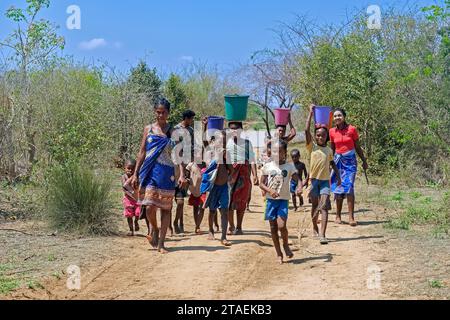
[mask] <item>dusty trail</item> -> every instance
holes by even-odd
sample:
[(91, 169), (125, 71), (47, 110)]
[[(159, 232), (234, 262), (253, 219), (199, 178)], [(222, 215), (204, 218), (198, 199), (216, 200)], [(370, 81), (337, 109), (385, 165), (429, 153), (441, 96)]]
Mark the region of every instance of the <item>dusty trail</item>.
[[(331, 240), (329, 246), (322, 246), (310, 238), (309, 205), (297, 213), (291, 212), (289, 219), (290, 238), (295, 250), (295, 258), (283, 265), (278, 265), (269, 232), (268, 224), (263, 220), (262, 198), (258, 188), (253, 188), (252, 212), (247, 214), (245, 220), (245, 235), (229, 237), (233, 244), (232, 248), (225, 248), (217, 241), (208, 241), (206, 235), (196, 235), (188, 234), (183, 237), (175, 237), (166, 243), (172, 253), (163, 256), (150, 249), (144, 238), (121, 239), (128, 249), (119, 260), (105, 261), (103, 265), (87, 270), (82, 270), (82, 289), (78, 291), (69, 291), (66, 287), (66, 279), (51, 280), (44, 284), (45, 290), (35, 291), (21, 297), (52, 299), (376, 299), (389, 298), (380, 290), (371, 290), (367, 289), (368, 267), (376, 263), (383, 271), (383, 263), (385, 255), (385, 239), (377, 233), (378, 213), (369, 208), (358, 214), (360, 226), (354, 229), (346, 225), (337, 225), (330, 222), (328, 236)], [(185, 217), (185, 230), (193, 230), (191, 210), (189, 207)], [(304, 232), (306, 236), (299, 241), (299, 235)], [(206, 226), (206, 219), (203, 225), (204, 230)]]

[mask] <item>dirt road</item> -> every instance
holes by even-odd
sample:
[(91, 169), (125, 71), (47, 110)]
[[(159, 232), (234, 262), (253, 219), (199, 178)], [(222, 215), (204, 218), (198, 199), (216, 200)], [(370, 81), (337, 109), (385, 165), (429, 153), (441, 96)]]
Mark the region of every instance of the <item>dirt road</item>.
[[(297, 213), (291, 212), (288, 224), (292, 246), (295, 251), (295, 257), (284, 265), (277, 264), (276, 255), (272, 245), (268, 225), (263, 219), (263, 201), (258, 188), (253, 189), (252, 212), (247, 214), (245, 220), (245, 235), (229, 237), (233, 244), (232, 248), (225, 248), (217, 241), (208, 241), (206, 235), (196, 235), (190, 234), (170, 239), (166, 245), (172, 252), (164, 256), (151, 250), (144, 237), (126, 238), (120, 239), (126, 249), (121, 257), (87, 270), (81, 269), (81, 291), (69, 291), (66, 287), (66, 277), (59, 280), (52, 279), (44, 283), (44, 289), (26, 293), (18, 291), (14, 296), (21, 297), (51, 299), (381, 299), (390, 297), (384, 292), (382, 280), (381, 287), (373, 286), (369, 289), (367, 283), (368, 279), (377, 279), (378, 274), (369, 273), (378, 268), (383, 276), (383, 262), (387, 255), (385, 243), (388, 239), (379, 234), (380, 213), (369, 208), (358, 214), (360, 226), (356, 228), (330, 223), (328, 235), (331, 241), (328, 246), (322, 246), (311, 238), (309, 205)], [(190, 208), (185, 216), (186, 230), (193, 230)], [(304, 232), (304, 236), (299, 242), (300, 236)]]

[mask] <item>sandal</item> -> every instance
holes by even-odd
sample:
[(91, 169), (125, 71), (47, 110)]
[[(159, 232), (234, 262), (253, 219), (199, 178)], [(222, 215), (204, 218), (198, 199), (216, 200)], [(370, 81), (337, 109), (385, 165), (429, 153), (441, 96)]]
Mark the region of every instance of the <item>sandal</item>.
[(225, 239), (226, 240), (222, 240), (221, 243), (223, 245), (226, 247), (230, 247), (232, 245), (230, 241), (229, 243), (229, 241)]

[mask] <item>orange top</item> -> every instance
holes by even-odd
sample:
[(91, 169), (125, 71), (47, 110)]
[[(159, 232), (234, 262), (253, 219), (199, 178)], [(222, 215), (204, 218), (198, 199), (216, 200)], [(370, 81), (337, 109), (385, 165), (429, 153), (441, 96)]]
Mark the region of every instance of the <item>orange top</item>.
[(330, 138), (331, 142), (335, 144), (336, 149), (336, 153), (340, 154), (344, 154), (355, 149), (355, 142), (359, 140), (359, 135), (357, 130), (354, 126), (348, 125), (345, 129), (341, 130), (334, 128), (330, 129)]

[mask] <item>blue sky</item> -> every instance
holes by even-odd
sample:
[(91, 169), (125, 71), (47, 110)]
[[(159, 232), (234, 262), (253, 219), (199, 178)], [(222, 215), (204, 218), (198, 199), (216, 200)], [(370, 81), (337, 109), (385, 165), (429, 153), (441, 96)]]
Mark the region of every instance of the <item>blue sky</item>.
[[(335, 1), (327, 0), (304, 1), (298, 0), (220, 0), (168, 0), (164, 1), (146, 0), (113, 1), (107, 0), (52, 0), (51, 8), (44, 11), (42, 16), (49, 19), (61, 27), (60, 32), (66, 39), (66, 54), (72, 55), (78, 60), (93, 62), (104, 60), (120, 69), (125, 70), (142, 58), (146, 58), (149, 64), (161, 70), (169, 71), (176, 70), (192, 60), (207, 62), (225, 69), (246, 61), (255, 51), (276, 46), (276, 38), (272, 30), (280, 21), (289, 22), (294, 21), (294, 14), (306, 14), (320, 23), (338, 23), (345, 20), (347, 11), (365, 8), (373, 4), (379, 5), (382, 9), (393, 5), (401, 8), (406, 3), (424, 5), (434, 4), (435, 0), (395, 1), (372, 0), (368, 1), (348, 0)], [(25, 0), (0, 0), (0, 40), (11, 30), (12, 25), (6, 21), (3, 14), (9, 6), (24, 7)], [(66, 11), (67, 7), (73, 4), (81, 8), (81, 30), (67, 30), (66, 21), (69, 15)]]

